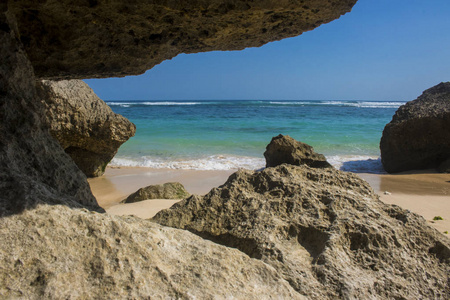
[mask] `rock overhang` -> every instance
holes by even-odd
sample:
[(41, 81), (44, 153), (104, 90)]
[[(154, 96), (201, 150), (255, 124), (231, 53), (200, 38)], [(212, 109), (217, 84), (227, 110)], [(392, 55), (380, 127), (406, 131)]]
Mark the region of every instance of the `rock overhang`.
[(259, 0), (255, 1), (233, 0), (148, 1), (140, 0), (120, 1), (116, 0), (104, 2), (95, 0), (60, 1), (52, 0), (44, 1), (23, 0), (19, 1), (8, 1), (8, 8), (16, 19), (21, 41), (33, 66), (37, 77), (47, 79), (72, 79), (118, 77), (141, 74), (156, 65), (181, 53), (193, 53), (217, 50), (241, 50), (248, 47), (258, 47), (269, 42), (299, 35), (331, 21), (350, 11), (357, 0), (306, 0), (302, 1), (290, 0)]

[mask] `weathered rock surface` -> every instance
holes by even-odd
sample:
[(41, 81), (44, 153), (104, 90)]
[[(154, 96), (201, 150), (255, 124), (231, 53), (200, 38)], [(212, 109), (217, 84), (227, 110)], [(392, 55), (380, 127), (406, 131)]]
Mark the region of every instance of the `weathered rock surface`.
[[(302, 294), (314, 298), (449, 298), (449, 241), (425, 224), (423, 219), (396, 207), (382, 205), (363, 182), (332, 169), (321, 170), (285, 165), (259, 173), (239, 172), (223, 187), (202, 198), (191, 197), (169, 213), (162, 213), (160, 220), (198, 232), (207, 237), (232, 246), (261, 260), (251, 259), (239, 251), (216, 245), (179, 230), (166, 228), (141, 220), (108, 216), (70, 207), (98, 208), (83, 174), (47, 131), (41, 120), (45, 110), (36, 91), (33, 66), (39, 79), (46, 77), (52, 79), (118, 76), (141, 73), (156, 64), (179, 53), (191, 53), (216, 49), (227, 50), (240, 49), (295, 35), (329, 21), (349, 10), (356, 0), (264, 1), (205, 0), (185, 1), (52, 1), (11, 0), (0, 3), (0, 211), (0, 294), (8, 298), (246, 298), (299, 298)], [(17, 27), (14, 21), (15, 15), (20, 20)], [(175, 221), (172, 214), (181, 217)]]
[(450, 244), (448, 239), (434, 229), (428, 226), (422, 217), (398, 207), (382, 203), (366, 182), (355, 175), (331, 169), (315, 169), (305, 166), (284, 165), (258, 172), (241, 170), (231, 176), (224, 186), (214, 189), (204, 197), (192, 196), (157, 214), (153, 220), (161, 224), (185, 229), (218, 243), (236, 248), (272, 266), (301, 294), (313, 299), (448, 299), (450, 295), (449, 277), (450, 267)]
[[(63, 203), (70, 206), (79, 207), (84, 205), (95, 209), (99, 209), (96, 201), (91, 192), (85, 176), (77, 167), (56, 141), (51, 136), (41, 120), (44, 110), (36, 93), (35, 84), (35, 79), (32, 68), (20, 44), (12, 16), (6, 13), (5, 4), (0, 4), (0, 216), (18, 213), (25, 209), (31, 208), (40, 203)], [(16, 239), (21, 239), (19, 234)]]
[(438, 168), (438, 171), (442, 173), (450, 173), (450, 159), (449, 159), (445, 161), (440, 164)]
[(267, 146), (264, 155), (266, 162), (266, 167), (274, 167), (284, 163), (295, 165), (307, 165), (316, 168), (333, 168), (327, 161), (324, 155), (315, 152), (313, 148), (309, 145), (296, 140), (289, 136), (280, 135), (273, 137), (271, 141)]
[(181, 53), (193, 53), (216, 50), (239, 50), (249, 47), (257, 47), (269, 42), (299, 35), (331, 21), (350, 11), (357, 0), (304, 0), (300, 1), (260, 0), (243, 1), (229, 0), (200, 0), (178, 1), (143, 0), (124, 1), (118, 0), (107, 1), (87, 0), (74, 1), (64, 0), (57, 1), (7, 0), (8, 6), (17, 18), (21, 38), (38, 78), (67, 79), (120, 76), (141, 74), (156, 65)]
[[(381, 159), (384, 168), (387, 172), (392, 173), (410, 170), (437, 168), (441, 164), (450, 159), (450, 82), (445, 82), (437, 85), (425, 91), (415, 100), (407, 103), (399, 108), (393, 117), (392, 121), (385, 126), (380, 143)], [(442, 170), (446, 167), (438, 168)]]
[(169, 182), (171, 183), (166, 183), (159, 185), (151, 185), (140, 189), (134, 193), (130, 195), (124, 200), (121, 202), (126, 203), (131, 203), (151, 199), (182, 199), (191, 195), (188, 193), (182, 184), (177, 182)]
[(35, 209), (26, 211), (21, 214), (0, 218), (0, 294), (7, 299), (230, 299), (302, 299), (277, 273), (275, 269), (238, 251), (206, 241), (186, 231), (163, 227), (148, 221), (132, 217), (118, 217), (60, 206), (41, 205)]
[(114, 113), (108, 105), (100, 99), (86, 83), (80, 80), (68, 80), (56, 81), (42, 80), (38, 86), (39, 96), (42, 100), (45, 108), (45, 121), (49, 127), (51, 135), (55, 138), (83, 172), (89, 177), (101, 176), (104, 172), (106, 166), (114, 156), (122, 144), (135, 134), (136, 126), (123, 116)]

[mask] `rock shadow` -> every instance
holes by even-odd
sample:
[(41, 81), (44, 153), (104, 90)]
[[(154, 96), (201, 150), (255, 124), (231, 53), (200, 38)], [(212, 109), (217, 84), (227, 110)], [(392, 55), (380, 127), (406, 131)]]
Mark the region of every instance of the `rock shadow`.
[(383, 167), (381, 162), (381, 158), (377, 158), (379, 159), (369, 159), (357, 160), (347, 161), (343, 163), (339, 170), (349, 172), (358, 173), (381, 174), (386, 174), (386, 172)]

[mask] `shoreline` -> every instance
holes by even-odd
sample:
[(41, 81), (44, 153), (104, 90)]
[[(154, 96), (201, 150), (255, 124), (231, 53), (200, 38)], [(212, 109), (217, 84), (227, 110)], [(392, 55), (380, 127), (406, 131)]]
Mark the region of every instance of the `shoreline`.
[[(198, 170), (176, 169), (156, 169), (144, 167), (107, 167), (105, 174), (100, 177), (87, 179), (99, 204), (107, 213), (115, 215), (134, 215), (145, 219), (153, 217), (159, 211), (169, 207), (180, 200), (169, 200), (165, 199), (149, 200), (128, 204), (119, 203), (130, 194), (142, 187), (154, 184), (160, 184), (168, 182), (179, 182), (183, 184), (188, 192), (192, 194), (203, 195), (207, 193), (213, 188), (224, 184), (229, 176), (237, 170)], [(381, 174), (355, 173), (368, 182), (383, 202), (397, 205), (420, 215), (426, 219), (428, 224), (432, 226), (442, 233), (450, 230), (450, 174), (443, 174), (428, 170), (416, 172), (410, 172), (395, 174)], [(433, 221), (435, 216), (441, 216), (443, 220)]]

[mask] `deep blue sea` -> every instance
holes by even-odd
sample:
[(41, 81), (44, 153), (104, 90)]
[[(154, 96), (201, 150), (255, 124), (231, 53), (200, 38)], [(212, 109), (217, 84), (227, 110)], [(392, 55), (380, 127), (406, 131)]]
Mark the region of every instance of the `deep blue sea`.
[(123, 115), (137, 125), (137, 134), (123, 145), (111, 163), (114, 166), (141, 166), (159, 168), (218, 170), (243, 168), (252, 169), (261, 169), (265, 164), (263, 154), (272, 137), (279, 134), (288, 135), (300, 141), (310, 144), (316, 151), (325, 155), (330, 163), (344, 171), (382, 173), (379, 157), (379, 143), (384, 126), (388, 123), (399, 106), (406, 102), (399, 101), (284, 101), (235, 101), (106, 101), (116, 113)]

